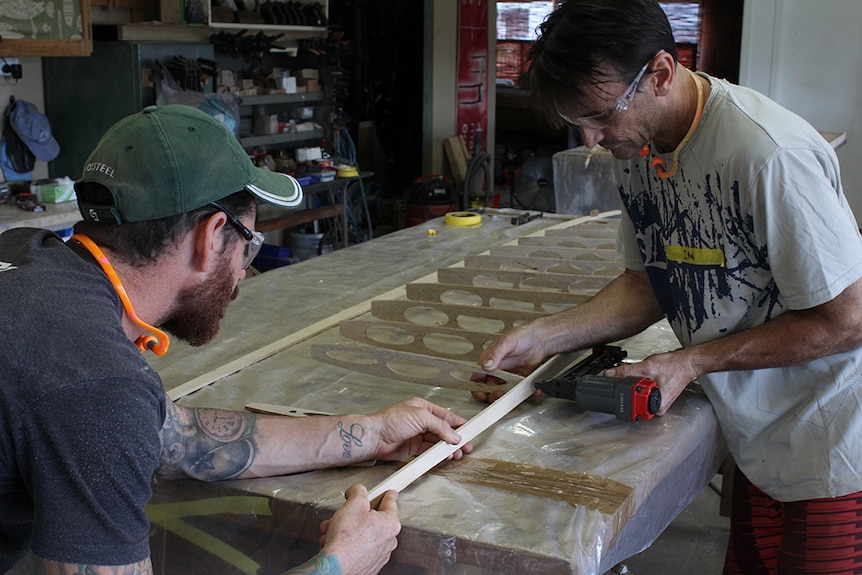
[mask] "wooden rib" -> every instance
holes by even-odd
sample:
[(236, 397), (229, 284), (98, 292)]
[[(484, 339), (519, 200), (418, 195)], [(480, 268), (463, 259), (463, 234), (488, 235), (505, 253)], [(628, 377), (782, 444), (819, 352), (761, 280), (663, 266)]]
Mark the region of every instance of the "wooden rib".
[(445, 296), (454, 292), (461, 292), (481, 298), (482, 306), (494, 309), (510, 309), (500, 305), (494, 305), (494, 300), (503, 300), (528, 303), (532, 305), (534, 311), (549, 313), (543, 306), (547, 304), (557, 304), (561, 306), (574, 306), (589, 299), (590, 295), (565, 292), (534, 291), (523, 289), (513, 289), (438, 283), (423, 283), (413, 282), (406, 286), (407, 299), (447, 303), (452, 303), (444, 301)]
[[(339, 327), (341, 336), (374, 346), (400, 350), (412, 353), (418, 353), (434, 357), (467, 361), (476, 361), (486, 346), (496, 339), (497, 335), (463, 330), (424, 326), (403, 322), (350, 320), (342, 321)], [(435, 335), (461, 338), (472, 345), (472, 350), (462, 353), (447, 352), (426, 345), (426, 338)], [(368, 328), (375, 328), (399, 330), (410, 336), (410, 341), (402, 344), (381, 341), (371, 337), (367, 334)]]
[[(508, 385), (494, 385), (471, 380), (472, 375), (485, 373), (475, 363), (430, 357), (423, 355), (372, 347), (328, 344), (311, 345), (311, 354), (314, 359), (346, 369), (380, 377), (420, 384), (461, 390), (490, 392), (509, 388), (513, 384), (520, 381), (522, 377), (508, 372), (496, 371), (487, 373), (505, 381)], [(406, 370), (412, 367), (426, 370), (427, 375), (423, 376), (410, 374), (395, 370), (390, 366), (395, 362), (403, 362)], [(363, 361), (352, 362), (330, 355), (333, 353), (361, 357)]]
[(603, 249), (616, 250), (616, 239), (592, 238), (573, 236), (528, 236), (518, 239), (517, 246), (553, 246), (592, 249)]
[[(369, 311), (373, 297), (286, 336), (272, 343), (254, 350), (228, 363), (218, 367), (175, 387), (166, 393), (173, 402), (253, 364), (263, 360), (279, 352), (329, 329), (345, 319), (351, 319)], [(590, 224), (595, 221), (604, 221), (604, 218), (613, 217), (619, 214), (619, 209), (590, 216), (584, 216), (560, 222), (529, 235), (543, 235), (547, 232), (566, 232), (574, 226)], [(374, 297), (385, 299), (403, 297), (405, 288), (401, 286)], [(434, 273), (418, 281), (433, 281)]]
[(557, 375), (574, 363), (574, 354), (566, 354), (553, 357), (513, 387), (500, 398), (488, 406), (457, 429), (462, 441), (455, 445), (449, 444), (442, 440), (401, 468), (369, 491), (368, 496), (373, 508), (377, 507), (385, 492), (389, 490), (402, 491), (416, 480), (502, 418), (534, 393), (532, 382)]
[(548, 258), (566, 260), (585, 261), (619, 262), (621, 258), (615, 249), (592, 249), (556, 246), (499, 246), (491, 248), (490, 255), (495, 256), (515, 258)]
[(418, 312), (425, 310), (442, 313), (445, 317), (445, 321), (432, 325), (456, 329), (462, 329), (462, 322), (467, 322), (471, 317), (480, 320), (495, 321), (501, 324), (499, 329), (485, 333), (499, 333), (513, 328), (522, 323), (547, 315), (543, 313), (528, 311), (519, 311), (463, 305), (446, 304), (433, 302), (420, 302), (405, 300), (376, 300), (372, 302), (371, 311), (373, 316), (381, 320), (414, 323), (425, 326), (412, 320), (405, 314), (411, 310)]
[(511, 289), (551, 290), (563, 292), (592, 294), (608, 284), (609, 278), (601, 276), (543, 273), (544, 272), (516, 271), (487, 269), (467, 268), (444, 268), (437, 271), (438, 282), (455, 285), (464, 285), (482, 287), (478, 282), (483, 278), (501, 283), (508, 283)]
[(469, 256), (464, 259), (465, 267), (484, 269), (501, 269), (515, 271), (534, 271), (546, 273), (563, 273), (575, 275), (599, 275), (613, 278), (623, 272), (622, 263), (586, 261), (572, 261), (542, 258), (514, 258), (485, 255), (478, 256)]

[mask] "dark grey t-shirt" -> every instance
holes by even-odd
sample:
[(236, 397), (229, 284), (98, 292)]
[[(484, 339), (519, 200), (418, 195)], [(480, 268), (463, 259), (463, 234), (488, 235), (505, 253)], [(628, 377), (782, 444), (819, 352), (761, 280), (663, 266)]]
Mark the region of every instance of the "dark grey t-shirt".
[(151, 495), (151, 479), (158, 464), (160, 448), (159, 432), (165, 417), (166, 398), (160, 379), (122, 330), (120, 301), (102, 270), (82, 247), (65, 245), (55, 234), (43, 230), (13, 229), (0, 234), (0, 417), (0, 574), (9, 570), (31, 549), (38, 556), (56, 561), (83, 564), (126, 564), (141, 561), (149, 555), (148, 522), (144, 508)]

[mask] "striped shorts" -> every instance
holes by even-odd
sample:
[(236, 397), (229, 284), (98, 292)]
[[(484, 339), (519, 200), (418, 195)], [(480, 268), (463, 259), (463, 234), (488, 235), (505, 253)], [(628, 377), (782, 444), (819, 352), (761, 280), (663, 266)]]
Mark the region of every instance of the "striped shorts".
[(862, 492), (835, 498), (787, 502), (776, 501), (754, 486), (737, 468), (734, 477), (730, 535), (723, 575), (847, 575), (862, 574)]

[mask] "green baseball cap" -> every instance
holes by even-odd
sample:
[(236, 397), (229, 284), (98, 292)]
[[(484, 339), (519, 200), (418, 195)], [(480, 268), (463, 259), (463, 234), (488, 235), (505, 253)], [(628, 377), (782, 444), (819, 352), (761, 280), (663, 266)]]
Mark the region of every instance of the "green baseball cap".
[(182, 105), (148, 107), (119, 121), (104, 134), (84, 165), (82, 176), (75, 184), (98, 183), (110, 190), (114, 205), (93, 205), (79, 201), (79, 209), (84, 220), (97, 223), (116, 224), (151, 220), (185, 213), (242, 190), (246, 190), (263, 201), (286, 208), (296, 207), (302, 202), (303, 194), (300, 184), (289, 175), (256, 167), (231, 130), (216, 118), (194, 107)]

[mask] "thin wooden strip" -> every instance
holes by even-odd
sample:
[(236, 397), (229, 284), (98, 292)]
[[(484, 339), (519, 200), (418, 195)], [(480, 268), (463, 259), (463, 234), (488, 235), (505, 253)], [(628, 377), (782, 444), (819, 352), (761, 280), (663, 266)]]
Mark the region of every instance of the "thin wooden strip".
[(490, 256), (496, 256), (514, 258), (541, 258), (567, 260), (584, 261), (621, 262), (620, 254), (614, 249), (605, 249), (553, 246), (520, 246), (498, 246), (490, 248)]
[(425, 385), (429, 385), (467, 391), (479, 391), (488, 392), (506, 389), (521, 379), (521, 376), (506, 372), (496, 371), (488, 373), (510, 384), (500, 386), (471, 380), (476, 373), (484, 373), (475, 363), (444, 359), (387, 349), (352, 345), (317, 344), (311, 346), (311, 355), (313, 359), (346, 369), (381, 377)]
[(518, 311), (463, 305), (446, 304), (434, 302), (418, 302), (406, 300), (394, 300), (388, 301), (374, 300), (371, 309), (374, 317), (384, 320), (401, 322), (405, 321), (421, 325), (443, 327), (488, 333), (501, 333), (533, 319), (544, 316), (548, 314), (529, 311)]
[(553, 377), (575, 363), (574, 354), (563, 354), (555, 356), (543, 364), (502, 396), (462, 425), (457, 431), (461, 438), (459, 444), (453, 445), (441, 440), (409, 463), (395, 472), (368, 492), (368, 498), (375, 509), (387, 490), (402, 491), (416, 480), (501, 419), (534, 393), (532, 382), (538, 379)]
[(613, 278), (623, 272), (623, 267), (622, 263), (587, 261), (573, 261), (547, 258), (509, 257), (479, 255), (465, 257), (465, 267), (483, 269), (495, 269), (519, 271), (533, 271), (547, 273), (560, 273), (576, 275), (599, 275)]
[[(523, 289), (516, 289), (437, 283), (424, 283), (412, 282), (406, 286), (406, 294), (408, 299), (416, 301), (432, 301), (457, 305), (459, 301), (446, 301), (448, 300), (468, 300), (475, 299), (481, 306), (496, 309), (510, 309), (550, 313), (546, 306), (557, 306), (553, 311), (558, 311), (564, 307), (572, 307), (589, 299), (590, 295), (565, 292), (534, 291)], [(472, 305), (465, 302), (460, 305)]]
[(424, 326), (403, 322), (348, 320), (339, 324), (340, 335), (370, 345), (436, 357), (466, 361), (476, 361), (485, 349), (498, 335), (463, 330)]

